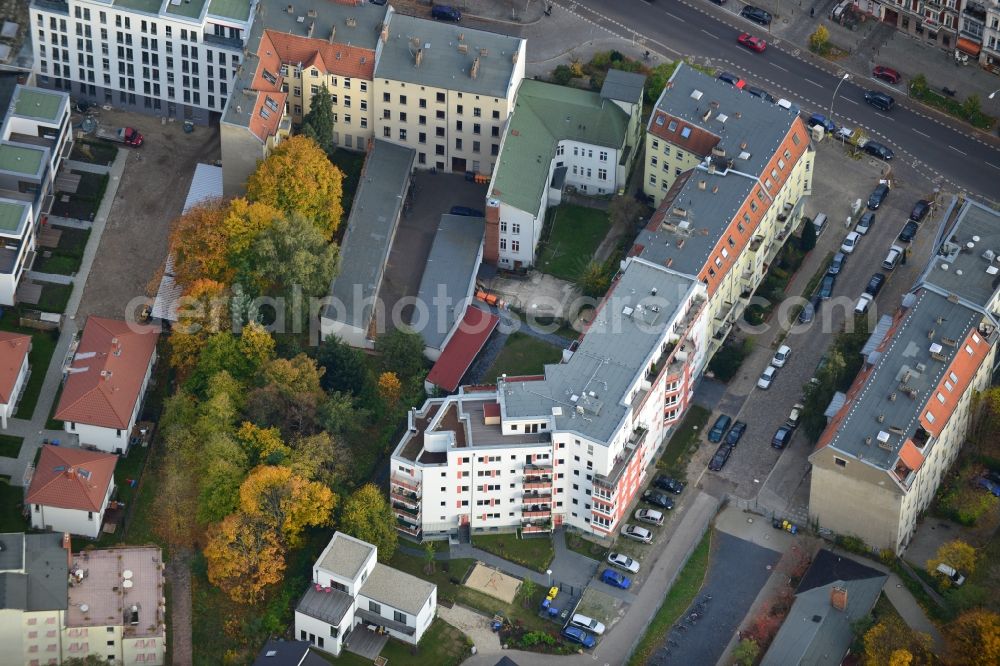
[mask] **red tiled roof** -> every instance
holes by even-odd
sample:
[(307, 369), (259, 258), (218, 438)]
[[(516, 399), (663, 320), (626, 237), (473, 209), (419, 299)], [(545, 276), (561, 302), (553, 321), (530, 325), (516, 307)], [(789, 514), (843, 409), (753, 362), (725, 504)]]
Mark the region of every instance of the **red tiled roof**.
[[(287, 96), (285, 92), (258, 91), (250, 121), (250, 130), (257, 138), (263, 142), (269, 137), (276, 134), (284, 112)], [(270, 98), (271, 104), (267, 103)]]
[(370, 49), (339, 43), (331, 43), (325, 39), (312, 38), (269, 30), (265, 30), (265, 34), (281, 62), (291, 65), (302, 63), (305, 69), (307, 63), (325, 73), (354, 78), (372, 79), (375, 65), (375, 52)]
[(154, 327), (91, 316), (87, 322), (70, 368), (55, 415), (55, 419), (109, 428), (124, 429), (128, 427), (160, 334)]
[(113, 454), (47, 445), (42, 447), (39, 461), (26, 497), (26, 503), (95, 512), (100, 511), (112, 479), (118, 456)]
[(428, 375), (427, 379), (433, 384), (447, 391), (454, 391), (475, 357), (499, 322), (499, 317), (474, 306), (469, 305), (457, 329)]
[(31, 349), (31, 336), (2, 331), (0, 331), (0, 403), (10, 403), (14, 396), (12, 394), (25, 357)]

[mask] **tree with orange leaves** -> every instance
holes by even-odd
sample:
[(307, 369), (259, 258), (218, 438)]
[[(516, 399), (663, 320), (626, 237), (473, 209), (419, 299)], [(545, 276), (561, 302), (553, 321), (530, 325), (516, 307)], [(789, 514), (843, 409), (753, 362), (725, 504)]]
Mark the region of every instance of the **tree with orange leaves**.
[(240, 487), (239, 510), (263, 522), (272, 528), (284, 543), (291, 547), (299, 546), (302, 531), (307, 527), (328, 524), (337, 499), (333, 492), (322, 484), (309, 481), (294, 474), (289, 467), (263, 465), (253, 469)]
[(377, 386), (379, 395), (390, 407), (394, 407), (400, 399), (402, 386), (398, 376), (392, 372), (382, 372), (378, 379)]
[(278, 535), (263, 518), (242, 512), (237, 512), (228, 516), (209, 530), (208, 542), (204, 550), (209, 581), (220, 588), (233, 600), (239, 603), (254, 603), (261, 600), (267, 586), (281, 582), (285, 568), (285, 551)]
[(964, 666), (988, 666), (1000, 663), (1000, 614), (984, 609), (966, 611), (945, 628), (945, 636), (951, 652), (951, 663)]

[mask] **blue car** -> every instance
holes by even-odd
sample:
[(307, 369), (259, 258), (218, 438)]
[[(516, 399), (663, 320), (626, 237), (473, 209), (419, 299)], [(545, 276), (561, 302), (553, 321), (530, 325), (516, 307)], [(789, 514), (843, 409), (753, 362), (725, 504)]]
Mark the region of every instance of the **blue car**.
[(1000, 497), (1000, 484), (995, 483), (989, 479), (984, 477), (979, 479), (977, 483), (978, 486), (986, 490), (995, 496)]
[(810, 128), (814, 126), (819, 125), (823, 127), (827, 133), (832, 133), (836, 131), (836, 126), (834, 122), (823, 115), (823, 114), (816, 113), (811, 115), (807, 122), (807, 124)]
[(572, 642), (578, 643), (582, 645), (586, 648), (593, 648), (596, 643), (595, 639), (592, 635), (580, 628), (572, 626), (568, 626), (562, 630), (563, 637)]
[(622, 589), (629, 589), (631, 585), (631, 579), (617, 572), (607, 568), (601, 575), (601, 581), (612, 586)]

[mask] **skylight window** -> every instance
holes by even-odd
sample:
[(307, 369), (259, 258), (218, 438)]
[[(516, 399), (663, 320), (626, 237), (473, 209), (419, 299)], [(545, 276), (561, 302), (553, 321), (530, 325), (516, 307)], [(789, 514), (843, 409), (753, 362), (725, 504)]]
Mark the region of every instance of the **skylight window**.
[(682, 138), (689, 138), (691, 134), (691, 128), (686, 126), (682, 128), (681, 133)]
[(671, 121), (668, 125), (668, 131), (672, 132), (676, 131), (677, 127), (677, 122), (675, 121)]

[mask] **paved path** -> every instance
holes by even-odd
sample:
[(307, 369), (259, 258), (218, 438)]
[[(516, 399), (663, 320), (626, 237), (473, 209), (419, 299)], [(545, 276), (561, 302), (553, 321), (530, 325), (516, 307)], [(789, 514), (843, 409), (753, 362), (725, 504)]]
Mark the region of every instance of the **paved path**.
[(74, 278), (70, 276), (59, 274), (39, 272), (37, 271), (29, 270), (27, 273), (27, 277), (31, 280), (35, 281), (67, 285), (73, 284)]
[(165, 572), (171, 591), (170, 620), (168, 627), (172, 661), (175, 666), (189, 666), (193, 663), (191, 627), (192, 622), (191, 563), (192, 551), (182, 548), (177, 550), (167, 563)]

